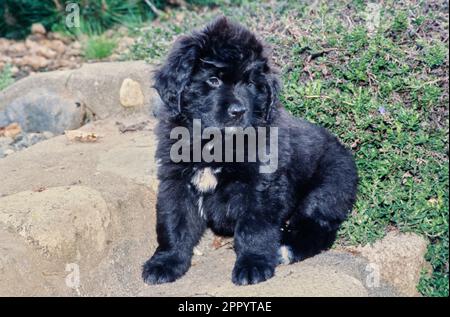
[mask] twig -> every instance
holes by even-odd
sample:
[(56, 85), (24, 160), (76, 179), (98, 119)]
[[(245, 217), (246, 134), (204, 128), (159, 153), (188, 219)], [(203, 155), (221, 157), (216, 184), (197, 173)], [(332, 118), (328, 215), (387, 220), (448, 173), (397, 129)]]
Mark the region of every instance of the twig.
[(162, 11), (161, 11), (157, 8), (156, 7), (150, 0), (144, 0), (146, 4), (150, 7), (151, 11), (157, 16), (158, 16), (162, 15)]
[(309, 57), (309, 61), (313, 60), (324, 55), (329, 53), (330, 52), (336, 50), (340, 50), (337, 48), (329, 48), (313, 53), (311, 53)]
[[(317, 99), (321, 98), (322, 99), (326, 99), (331, 100), (337, 103), (337, 101), (331, 97), (326, 95), (306, 95), (305, 98), (310, 99)], [(347, 105), (353, 106), (355, 105), (349, 102), (343, 101), (339, 101)]]
[(426, 82), (423, 83), (418, 86), (413, 86), (410, 88), (416, 89), (420, 89), (427, 85), (430, 85), (444, 81), (443, 82), (449, 81), (448, 80), (449, 78), (447, 77), (443, 77), (445, 78), (438, 78), (438, 79)]
[(53, 0), (54, 3), (57, 10), (60, 11), (62, 10), (62, 6), (60, 2), (58, 1), (60, 0)]

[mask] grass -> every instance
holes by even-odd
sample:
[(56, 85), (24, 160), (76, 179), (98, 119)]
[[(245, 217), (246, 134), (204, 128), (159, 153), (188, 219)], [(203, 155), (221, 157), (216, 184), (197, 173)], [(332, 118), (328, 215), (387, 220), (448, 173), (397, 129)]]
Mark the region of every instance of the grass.
[(11, 70), (11, 66), (9, 65), (5, 65), (0, 71), (0, 91), (1, 91), (13, 83), (14, 81)]
[[(448, 222), (449, 218), (448, 101), (448, 15), (444, 4), (438, 1), (387, 1), (373, 13), (363, 0), (320, 2), (316, 5), (301, 4), (295, 1), (260, 2), (243, 0), (241, 6), (222, 5), (219, 10), (257, 31), (274, 49), (274, 61), (281, 69), (284, 82), (282, 102), (291, 113), (326, 127), (336, 134), (354, 153), (359, 171), (360, 179), (358, 199), (352, 215), (340, 230), (338, 243), (344, 245), (366, 244), (381, 238), (390, 230), (418, 233), (430, 241), (426, 257), (434, 271), (430, 274), (424, 273), (417, 288), (424, 296), (449, 296), (449, 246)], [(173, 11), (166, 17), (142, 30), (138, 41), (128, 58), (161, 61), (175, 37), (205, 23), (219, 12), (203, 9), (195, 13), (185, 10)], [(379, 14), (379, 23), (374, 29), (368, 22), (375, 14)]]
[(117, 43), (115, 39), (109, 39), (103, 36), (92, 36), (87, 40), (84, 51), (84, 57), (89, 60), (96, 60), (105, 58), (111, 55), (116, 47)]

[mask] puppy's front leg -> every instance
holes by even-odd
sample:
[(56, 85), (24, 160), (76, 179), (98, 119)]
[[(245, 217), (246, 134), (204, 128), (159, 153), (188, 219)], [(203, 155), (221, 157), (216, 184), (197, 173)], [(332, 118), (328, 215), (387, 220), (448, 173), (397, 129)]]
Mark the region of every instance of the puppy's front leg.
[(153, 256), (144, 264), (142, 276), (144, 281), (149, 284), (160, 284), (174, 281), (186, 273), (190, 266), (194, 246), (198, 243), (206, 227), (205, 222), (200, 216), (193, 196), (187, 186), (180, 185), (179, 181), (164, 180), (160, 183), (157, 203), (156, 207), (157, 211), (157, 238), (159, 246)]
[(277, 252), (279, 248), (280, 234), (280, 226), (277, 220), (270, 217), (270, 215), (260, 211), (253, 211), (249, 210), (239, 219), (235, 229), (234, 242), (237, 258), (232, 275), (232, 282), (238, 285), (255, 284), (266, 280), (272, 277), (277, 263)]

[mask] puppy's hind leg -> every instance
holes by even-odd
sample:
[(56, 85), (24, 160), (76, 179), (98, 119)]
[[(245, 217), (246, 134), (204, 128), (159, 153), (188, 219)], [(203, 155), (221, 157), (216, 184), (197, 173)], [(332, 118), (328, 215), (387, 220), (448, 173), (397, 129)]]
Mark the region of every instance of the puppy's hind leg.
[(306, 217), (295, 217), (286, 228), (283, 228), (282, 239), (281, 246), (279, 250), (279, 263), (288, 264), (306, 259), (330, 248), (336, 238), (337, 226), (318, 221), (314, 219)]
[(352, 207), (356, 197), (357, 176), (354, 162), (349, 153), (344, 148), (339, 146), (335, 151), (331, 151), (322, 160), (312, 183), (291, 217), (287, 226), (283, 229), (279, 259), (279, 263), (290, 263), (303, 260), (330, 248), (333, 244), (340, 225), (346, 218)]

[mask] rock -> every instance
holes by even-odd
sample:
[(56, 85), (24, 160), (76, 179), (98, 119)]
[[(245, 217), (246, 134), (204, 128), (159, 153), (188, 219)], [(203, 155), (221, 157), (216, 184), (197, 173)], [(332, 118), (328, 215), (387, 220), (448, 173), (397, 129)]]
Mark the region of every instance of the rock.
[(12, 123), (3, 128), (0, 128), (0, 136), (2, 136), (14, 138), (22, 132), (22, 130), (20, 126), (17, 122), (13, 122), (15, 123)]
[(49, 41), (47, 45), (48, 45), (49, 48), (55, 51), (59, 54), (63, 54), (65, 52), (66, 48), (65, 44), (60, 40), (51, 40), (53, 41)]
[(409, 296), (418, 296), (417, 286), (420, 278), (420, 274), (423, 268), (429, 267), (424, 258), (427, 251), (428, 241), (424, 238), (418, 235), (411, 233), (405, 233), (389, 232), (383, 239), (376, 242), (372, 245), (368, 245), (358, 248), (358, 251), (372, 263), (376, 265), (379, 269), (382, 277), (388, 281), (398, 289), (403, 294)]
[(97, 166), (97, 171), (104, 172), (109, 172), (120, 176), (129, 178), (139, 184), (144, 184), (149, 186), (156, 191), (158, 182), (155, 176), (156, 174), (156, 169), (154, 165), (146, 162), (148, 157), (154, 157), (155, 153), (154, 143), (148, 139), (140, 137), (135, 137), (129, 146), (120, 146), (111, 148), (111, 149), (100, 154), (99, 158), (99, 162)]
[(116, 51), (120, 52), (124, 52), (130, 49), (130, 47), (134, 44), (135, 40), (133, 38), (126, 36), (125, 36), (121, 38), (120, 39), (118, 43)]
[(11, 74), (14, 76), (19, 73), (20, 70), (19, 69), (17, 66), (12, 66), (10, 69)]
[(55, 51), (48, 47), (44, 46), (40, 46), (36, 53), (48, 59), (52, 59), (56, 57), (57, 55), (57, 53)]
[(10, 123), (10, 122), (4, 111), (0, 111), (0, 128), (5, 127)]
[(5, 157), (14, 153), (14, 150), (9, 146), (5, 146), (7, 147), (0, 148), (0, 158), (1, 158)]
[(122, 83), (120, 90), (120, 100), (121, 104), (125, 107), (131, 107), (142, 106), (144, 103), (144, 96), (142, 92), (141, 87), (139, 83), (129, 78), (125, 78)]
[[(152, 286), (145, 285), (141, 279), (141, 265), (156, 250), (156, 198), (152, 180), (156, 175), (156, 164), (152, 152), (157, 143), (151, 130), (146, 129), (121, 133), (116, 122), (122, 122), (127, 126), (149, 120), (149, 126), (154, 128), (156, 123), (153, 118), (138, 114), (123, 113), (123, 115), (88, 123), (80, 131), (89, 131), (104, 136), (101, 141), (92, 143), (68, 142), (64, 136), (58, 136), (0, 160), (0, 175), (9, 175), (0, 181), (0, 193), (6, 195), (0, 199), (0, 210), (4, 210), (4, 199), (16, 202), (18, 211), (5, 221), (18, 223), (17, 219), (24, 219), (23, 226), (8, 225), (19, 242), (23, 242), (33, 229), (50, 234), (54, 230), (73, 230), (74, 224), (63, 216), (55, 215), (56, 219), (47, 217), (47, 222), (41, 224), (42, 218), (31, 217), (38, 206), (50, 209), (44, 215), (53, 214), (55, 209), (73, 211), (79, 207), (83, 222), (88, 220), (94, 209), (93, 205), (102, 206), (100, 199), (86, 198), (86, 194), (94, 190), (105, 202), (111, 216), (110, 224), (106, 229), (106, 244), (100, 253), (95, 247), (95, 236), (85, 232), (79, 234), (76, 242), (67, 245), (69, 250), (73, 250), (75, 245), (83, 245), (85, 240), (92, 246), (90, 251), (80, 249), (80, 258), (66, 262), (58, 256), (42, 255), (44, 249), (29, 239), (25, 246), (52, 263), (80, 263), (81, 276), (80, 296), (213, 296), (238, 294), (244, 296), (316, 295), (321, 296), (395, 296), (399, 294), (382, 280), (377, 288), (367, 284), (367, 260), (351, 254), (331, 251), (293, 265), (284, 265), (277, 268), (275, 277), (269, 281), (255, 286), (236, 287), (230, 281), (235, 258), (231, 244), (213, 244), (214, 235), (208, 231), (198, 248), (202, 255), (194, 255), (191, 268), (186, 275), (174, 283)], [(12, 253), (18, 267), (4, 273), (0, 271), (0, 293), (3, 280), (20, 282), (28, 270), (19, 266), (26, 261), (26, 252)], [(36, 285), (53, 286), (55, 282), (48, 275), (30, 278), (24, 289), (37, 290), (37, 294), (47, 294), (44, 287), (40, 290)], [(46, 195), (46, 191), (63, 190), (68, 187), (81, 189), (66, 195), (60, 192)], [(29, 259), (29, 264), (41, 271), (40, 258)], [(64, 292), (55, 288), (56, 295), (64, 295)], [(36, 221), (40, 226), (27, 226)], [(96, 255), (100, 260), (88, 260)], [(28, 195), (36, 197), (30, 201)]]
[(78, 41), (76, 41), (71, 44), (71, 48), (77, 50), (81, 50), (82, 48), (82, 46), (80, 42)]
[(61, 69), (74, 68), (76, 64), (72, 61), (61, 59), (63, 60), (59, 59), (61, 60), (56, 60), (53, 62), (53, 66), (59, 69)]
[(31, 33), (34, 34), (40, 34), (44, 35), (46, 34), (46, 30), (44, 26), (40, 23), (33, 23), (31, 27)]
[(27, 134), (23, 134), (16, 138), (15, 143), (14, 141), (13, 145), (16, 151), (21, 150), (23, 149), (31, 146), (46, 139), (46, 138), (43, 133), (29, 133)]
[(5, 64), (10, 64), (12, 62), (12, 58), (9, 56), (1, 56), (0, 54), (0, 61), (4, 63)]
[[(156, 247), (155, 231), (148, 228), (155, 226), (155, 195), (147, 185), (138, 184), (125, 173), (121, 176), (107, 171), (97, 171), (99, 156), (121, 145), (124, 151), (129, 150), (133, 144), (136, 149), (145, 146), (144, 141), (153, 147), (154, 140), (152, 131), (142, 131), (121, 133), (114, 122), (124, 119), (111, 118), (109, 124), (99, 120), (88, 124), (81, 130), (92, 131), (104, 135), (100, 142), (86, 144), (78, 142), (68, 143), (65, 136), (57, 136), (47, 141), (38, 143), (26, 150), (0, 160), (0, 175), (9, 175), (0, 182), (0, 193), (6, 198), (25, 191), (42, 194), (54, 188), (82, 187), (95, 190), (105, 202), (111, 218), (110, 225), (105, 229), (106, 237), (105, 248), (100, 253), (93, 247), (89, 250), (80, 249), (80, 257), (75, 259), (63, 259), (58, 256), (46, 255), (43, 248), (27, 242), (27, 246), (37, 251), (41, 257), (53, 263), (63, 263), (62, 270), (68, 262), (80, 264), (81, 280), (80, 295), (109, 294), (131, 295), (138, 293), (144, 286), (140, 277), (140, 267), (150, 251)], [(138, 156), (121, 168), (136, 171), (135, 166), (154, 166), (152, 156)], [(74, 192), (74, 201), (64, 205), (80, 208), (80, 214), (89, 216), (84, 197)], [(53, 197), (44, 197), (47, 202), (47, 206), (58, 205), (66, 199), (58, 199), (56, 193)], [(20, 268), (14, 271), (9, 271), (7, 279), (20, 281), (20, 272), (27, 270)], [(78, 234), (76, 245), (84, 245), (84, 239), (92, 240), (88, 231)], [(32, 285), (41, 285), (42, 289), (41, 294), (46, 294), (41, 280), (37, 278), (32, 279)], [(44, 281), (53, 286), (50, 275), (44, 275)], [(4, 273), (0, 271), (0, 286), (5, 279)], [(59, 229), (59, 223), (54, 222), (48, 225)], [(73, 225), (73, 220), (69, 220), (66, 229)], [(0, 200), (0, 210), (4, 210), (4, 203)], [(19, 240), (26, 240), (25, 236), (18, 236)], [(140, 116), (136, 122), (141, 122), (144, 118)], [(130, 118), (132, 114), (126, 114), (126, 119)], [(156, 175), (146, 175), (149, 179)], [(19, 160), (14, 158), (20, 154)], [(87, 199), (94, 204), (93, 199)], [(154, 128), (154, 121), (150, 124)], [(132, 141), (138, 137), (137, 142)], [(29, 260), (33, 264), (35, 260)]]
[(25, 45), (26, 50), (31, 51), (33, 53), (37, 51), (40, 46), (38, 42), (27, 38), (24, 43)]
[(8, 146), (9, 145), (13, 143), (14, 141), (14, 139), (10, 137), (0, 137), (0, 147)]
[(50, 32), (47, 34), (47, 38), (51, 40), (59, 40), (66, 44), (70, 44), (72, 41), (72, 39), (68, 37), (61, 34), (61, 33), (54, 32)]
[[(53, 70), (65, 67), (75, 68), (80, 65), (82, 58), (80, 55), (80, 50), (68, 49), (73, 45), (73, 40), (65, 37), (61, 37), (56, 33), (49, 32), (47, 36), (41, 33), (35, 33), (28, 36), (25, 41), (20, 41), (4, 39), (0, 39), (0, 66), (4, 64), (11, 64), (17, 72), (12, 73), (16, 75), (20, 72), (17, 77), (21, 78), (43, 68), (47, 70)], [(65, 61), (71, 60), (71, 63), (64, 65)], [(41, 32), (37, 29), (41, 28), (38, 26), (34, 28)]]
[(65, 294), (67, 296), (74, 295), (75, 291), (65, 286), (65, 278), (67, 274), (65, 271), (65, 265), (57, 264), (53, 264), (46, 260), (41, 258), (39, 254), (16, 234), (9, 232), (5, 227), (0, 225), (0, 296), (53, 296)]
[(110, 221), (110, 217), (106, 203), (98, 191), (82, 186), (66, 186), (50, 188), (36, 191), (26, 191), (0, 198), (0, 222), (16, 231), (21, 236), (31, 245), (36, 246), (46, 257), (55, 257), (69, 261), (75, 260), (78, 253), (86, 257), (92, 257), (94, 253), (101, 253), (106, 245), (106, 230)]
[(6, 107), (5, 112), (7, 117), (10, 122), (18, 122), (25, 132), (36, 132), (49, 131), (56, 134), (60, 134), (67, 130), (79, 128), (84, 122), (85, 114), (85, 108), (79, 100), (68, 95), (58, 94), (52, 91), (45, 89), (31, 89), (26, 93), (19, 96)]
[(36, 55), (28, 55), (21, 58), (18, 62), (19, 66), (29, 66), (34, 70), (39, 70), (39, 69), (47, 67), (49, 64), (49, 60), (46, 58), (42, 56)]
[(45, 139), (49, 139), (55, 136), (54, 135), (52, 132), (48, 131), (45, 131), (41, 134), (43, 135)]
[[(67, 96), (71, 96), (84, 104), (90, 117), (95, 116), (96, 119), (103, 119), (109, 116), (125, 111), (129, 112), (142, 111), (146, 113), (151, 113), (150, 105), (157, 96), (156, 92), (152, 87), (152, 82), (153, 66), (149, 65), (142, 61), (136, 61), (132, 62), (99, 63), (91, 64), (85, 64), (79, 69), (64, 71), (58, 71), (41, 73), (22, 79), (0, 92), (0, 111), (13, 102), (14, 100), (23, 96), (24, 92), (29, 92), (37, 88), (51, 87), (52, 95), (59, 95), (63, 99)], [(144, 97), (142, 107), (137, 107), (127, 108), (123, 107), (120, 101), (120, 89), (125, 78), (129, 78), (140, 84), (141, 91)]]
[(24, 42), (13, 42), (8, 45), (8, 50), (12, 53), (16, 55), (23, 54), (26, 52), (27, 48)]
[(137, 295), (144, 296), (220, 296), (231, 297), (235, 296), (254, 297), (286, 296), (291, 297), (306, 296), (321, 297), (325, 296), (336, 297), (363, 297), (394, 296), (397, 294), (393, 290), (384, 284), (380, 284), (379, 288), (371, 288), (366, 285), (366, 276), (365, 269), (367, 262), (348, 254), (332, 251), (323, 253), (317, 256), (295, 264), (278, 266), (273, 278), (263, 283), (243, 287), (234, 285), (231, 281), (231, 273), (235, 259), (233, 249), (224, 247), (216, 250), (209, 249), (201, 255), (194, 255), (193, 265), (184, 277), (178, 280), (175, 285), (157, 285), (145, 288)]

